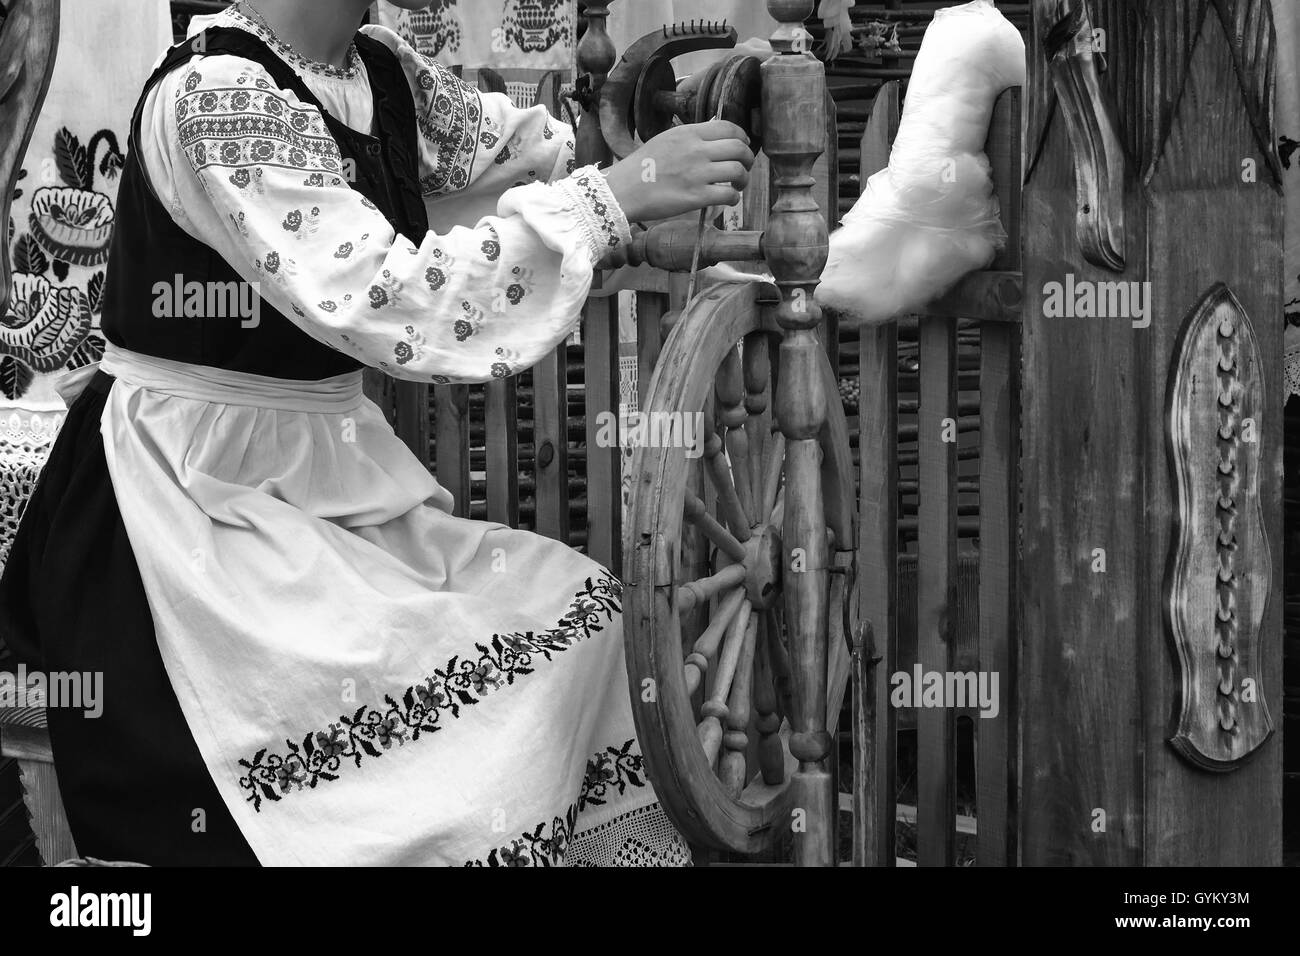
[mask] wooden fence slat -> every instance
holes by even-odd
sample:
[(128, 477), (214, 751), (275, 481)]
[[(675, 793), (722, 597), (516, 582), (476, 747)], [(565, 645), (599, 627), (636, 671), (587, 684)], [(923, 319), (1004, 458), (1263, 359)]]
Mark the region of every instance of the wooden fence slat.
[[(957, 442), (946, 434), (945, 420), (952, 418), (957, 404), (956, 355), (956, 323), (949, 319), (923, 316), (920, 321), (919, 478), (920, 482), (917, 634), (919, 663), (923, 674), (953, 671), (952, 625), (955, 608), (957, 521)], [(952, 865), (955, 861), (955, 710), (950, 706), (922, 707), (917, 715), (918, 737), (918, 864), (936, 866)]]
[(453, 495), (455, 515), (468, 518), (470, 512), (469, 425), (469, 388), (464, 385), (434, 386), (435, 430), (435, 473), (437, 480)]
[[(876, 661), (866, 680), (854, 686), (854, 865), (895, 866), (896, 820), (896, 747), (897, 711), (889, 705), (889, 679), (898, 666), (897, 550), (898, 532), (898, 395), (897, 322), (862, 330), (859, 343), (860, 406), (859, 589), (861, 614), (871, 633), (866, 652)], [(899, 122), (899, 87), (895, 82), (882, 88), (863, 138), (863, 181), (887, 164), (890, 146)]]
[(585, 310), (583, 331), (588, 493), (588, 555), (618, 576), (622, 565), (622, 511), (621, 452), (616, 432), (612, 442), (602, 428), (601, 413), (617, 413), (619, 392), (618, 317), (618, 300), (616, 296), (589, 299)]
[(487, 503), (489, 520), (517, 527), (519, 520), (519, 464), (517, 414), (517, 377), (491, 381), (486, 386), (485, 406)]
[[(1016, 863), (1015, 820), (1017, 789), (1017, 653), (1020, 379), (1020, 327), (990, 322), (981, 328), (980, 574), (979, 670), (999, 676), (998, 716), (976, 720), (976, 767), (977, 865), (1002, 866)], [(1008, 91), (996, 105), (987, 148), (1009, 241), (993, 267), (1012, 271), (1020, 269), (1021, 99), (1019, 91)]]
[(647, 399), (651, 379), (662, 348), (664, 336), (662, 321), (664, 315), (669, 309), (669, 298), (665, 293), (639, 292), (636, 297), (637, 307), (637, 384), (638, 408), (642, 411), (648, 410)]
[(534, 467), (536, 479), (534, 528), (538, 533), (570, 544), (570, 510), (568, 441), (567, 345), (562, 343), (532, 369), (533, 395), (533, 439), (535, 451)]

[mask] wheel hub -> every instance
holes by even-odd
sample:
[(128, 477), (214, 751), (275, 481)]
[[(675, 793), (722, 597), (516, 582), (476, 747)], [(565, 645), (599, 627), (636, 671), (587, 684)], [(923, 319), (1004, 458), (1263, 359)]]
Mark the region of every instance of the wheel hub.
[(782, 584), (782, 548), (780, 530), (769, 525), (757, 527), (748, 542), (744, 546), (748, 553), (745, 563), (748, 572), (745, 582), (747, 595), (755, 609), (766, 609), (774, 605), (780, 596)]

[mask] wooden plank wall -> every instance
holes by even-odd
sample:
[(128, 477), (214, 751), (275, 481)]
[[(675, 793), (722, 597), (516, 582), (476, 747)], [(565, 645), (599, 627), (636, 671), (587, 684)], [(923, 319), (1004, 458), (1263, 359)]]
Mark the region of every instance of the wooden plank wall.
[[(1281, 204), (1272, 163), (1266, 88), (1271, 36), (1254, 32), (1269, 13), (1260, 0), (1168, 0), (1139, 18), (1133, 4), (1093, 3), (1093, 26), (1106, 31), (1109, 68), (1103, 81), (1118, 112), (1124, 143), (1124, 269), (1119, 273), (1084, 262), (1075, 232), (1076, 188), (1066, 124), (1048, 96), (1043, 50), (1030, 50), (1030, 156), (1043, 144), (1025, 186), (1025, 249), (1024, 440), (1023, 799), (1021, 803), (1021, 854), (1026, 865), (1261, 865), (1281, 860), (1281, 745), (1276, 735), (1228, 773), (1210, 773), (1193, 765), (1169, 747), (1183, 692), (1166, 607), (1167, 565), (1178, 510), (1170, 474), (1167, 395), (1180, 332), (1195, 306), (1217, 281), (1236, 293), (1259, 341), (1265, 388), (1281, 388)], [(1136, 329), (1127, 317), (1066, 319), (1044, 315), (1044, 286), (1068, 275), (1079, 281), (1149, 283), (1149, 326)], [(1259, 500), (1274, 553), (1271, 589), (1280, 594), (1281, 412), (1260, 420)], [(1273, 600), (1262, 618), (1257, 678), (1271, 708), (1281, 706), (1281, 605)], [(1249, 160), (1258, 175), (1243, 176)]]

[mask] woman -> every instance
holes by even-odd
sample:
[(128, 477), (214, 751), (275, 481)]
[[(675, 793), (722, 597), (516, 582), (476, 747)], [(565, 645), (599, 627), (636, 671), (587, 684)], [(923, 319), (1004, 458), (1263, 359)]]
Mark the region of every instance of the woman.
[(75, 401), (26, 513), (0, 586), (0, 623), (19, 660), (48, 671), (103, 672), (103, 717), (52, 709), (49, 723), (72, 834), (81, 855), (159, 864), (432, 864), (685, 863), (688, 853), (653, 798), (633, 733), (621, 642), (620, 585), (607, 570), (556, 541), (451, 515), (452, 501), (360, 392), (363, 364), (415, 382), (478, 382), (519, 373), (571, 333), (597, 267), (619, 265), (630, 221), (662, 218), (737, 199), (753, 160), (742, 130), (722, 122), (670, 130), (612, 169), (574, 168), (572, 131), (540, 109), (516, 110), (503, 95), (480, 95), (381, 27), (359, 27), (368, 0), (243, 0), (161, 61), (135, 112), (105, 291), (105, 357)]

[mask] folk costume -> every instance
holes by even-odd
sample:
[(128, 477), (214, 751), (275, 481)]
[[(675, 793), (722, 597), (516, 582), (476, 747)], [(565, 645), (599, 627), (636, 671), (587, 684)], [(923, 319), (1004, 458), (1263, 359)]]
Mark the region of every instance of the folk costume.
[[(608, 570), (558, 541), (452, 514), (452, 500), (361, 392), (362, 365), (423, 383), (476, 382), (512, 375), (536, 362), (573, 330), (597, 265), (617, 262), (629, 228), (598, 169), (574, 169), (572, 130), (540, 108), (519, 111), (502, 95), (481, 94), (380, 26), (362, 28), (345, 69), (309, 62), (234, 8), (163, 58), (136, 107), (108, 269), (103, 319), (107, 350), (76, 399), (25, 515), (0, 585), (0, 622), (19, 659), (47, 671), (103, 671), (103, 717), (51, 710), (51, 739), (73, 836), (81, 855), (152, 863), (375, 864), (686, 864), (689, 851), (656, 802), (633, 730), (621, 635), (621, 585)], [(238, 307), (240, 283), (255, 284), (257, 309)]]

